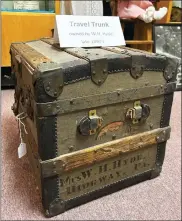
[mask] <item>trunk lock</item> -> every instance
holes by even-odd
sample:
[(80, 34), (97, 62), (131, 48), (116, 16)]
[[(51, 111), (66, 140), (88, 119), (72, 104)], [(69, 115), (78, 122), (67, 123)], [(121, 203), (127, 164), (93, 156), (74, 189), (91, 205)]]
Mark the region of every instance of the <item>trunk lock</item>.
[(103, 120), (101, 117), (97, 116), (96, 111), (97, 110), (93, 110), (89, 111), (89, 112), (88, 116), (84, 117), (85, 118), (82, 118), (78, 125), (78, 127), (77, 127), (80, 134), (84, 136), (94, 135), (97, 131), (97, 129), (101, 127), (102, 123), (102, 119)]
[(150, 115), (150, 107), (146, 104), (141, 104), (141, 102), (140, 101), (137, 101), (134, 103), (134, 107), (127, 110), (126, 117), (127, 118), (133, 121), (131, 122), (134, 124), (140, 123), (139, 122), (142, 120), (146, 120)]

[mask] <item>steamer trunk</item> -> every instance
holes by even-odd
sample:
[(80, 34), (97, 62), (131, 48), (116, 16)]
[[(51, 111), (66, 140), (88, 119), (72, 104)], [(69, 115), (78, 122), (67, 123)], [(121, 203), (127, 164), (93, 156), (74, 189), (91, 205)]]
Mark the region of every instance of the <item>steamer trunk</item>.
[(59, 214), (73, 207), (145, 180), (157, 177), (161, 172), (165, 153), (166, 143), (170, 136), (171, 129), (169, 125), (171, 110), (176, 83), (177, 62), (173, 59), (160, 55), (122, 47), (88, 48), (71, 48), (62, 50), (48, 38), (24, 43), (15, 43), (11, 45), (12, 70), (16, 80), (15, 99), (13, 110), (16, 115), (23, 112), (26, 117), (23, 121), (29, 134), (25, 134), (23, 128), (20, 128), (23, 134), (23, 138), (27, 145), (29, 158), (42, 196), (42, 201), (46, 216), (51, 217)]

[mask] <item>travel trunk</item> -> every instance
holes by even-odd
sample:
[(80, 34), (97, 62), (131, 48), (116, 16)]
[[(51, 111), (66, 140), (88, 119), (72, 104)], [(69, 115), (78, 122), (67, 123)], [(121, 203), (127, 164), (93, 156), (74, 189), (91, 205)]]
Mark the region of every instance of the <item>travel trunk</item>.
[(145, 180), (157, 177), (161, 172), (165, 153), (166, 143), (170, 136), (171, 129), (169, 125), (171, 110), (176, 83), (176, 74), (177, 64), (175, 60), (164, 56), (124, 47), (84, 48), (71, 48), (61, 49), (53, 43), (52, 39), (47, 38), (35, 41), (23, 43), (13, 43), (10, 50), (12, 63), (12, 70), (15, 75), (16, 85), (13, 109), (15, 115), (20, 114), (24, 116), (22, 120), (26, 127), (27, 133), (25, 133), (24, 126), (20, 128), (27, 146), (28, 156), (33, 167), (42, 198), (43, 206), (47, 217), (55, 216), (71, 208), (110, 193)]

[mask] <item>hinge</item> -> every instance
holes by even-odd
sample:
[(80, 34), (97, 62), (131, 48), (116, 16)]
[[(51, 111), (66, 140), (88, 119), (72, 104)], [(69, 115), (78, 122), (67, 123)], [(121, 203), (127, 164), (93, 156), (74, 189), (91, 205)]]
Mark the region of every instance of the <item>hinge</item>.
[(140, 78), (143, 74), (146, 66), (147, 64), (147, 62), (146, 55), (142, 54), (134, 54), (138, 52), (136, 52), (130, 51), (130, 54), (132, 58), (132, 62), (131, 69), (130, 73), (133, 78), (136, 79)]
[(136, 79), (140, 78), (143, 74), (144, 70), (144, 66), (136, 64), (131, 67), (131, 72), (130, 70), (131, 76), (135, 79)]
[(103, 84), (106, 79), (107, 79), (108, 73), (108, 63), (106, 58), (98, 58), (94, 60), (90, 59), (91, 71), (91, 78), (94, 83), (98, 85), (99, 85)]

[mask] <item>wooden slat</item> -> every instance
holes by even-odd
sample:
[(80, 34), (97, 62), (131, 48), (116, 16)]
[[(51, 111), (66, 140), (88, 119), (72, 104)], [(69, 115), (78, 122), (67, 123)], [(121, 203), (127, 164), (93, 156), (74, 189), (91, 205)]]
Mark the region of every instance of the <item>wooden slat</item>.
[(156, 144), (168, 140), (170, 136), (170, 126), (165, 128), (161, 128), (131, 136), (120, 139), (102, 144), (92, 147), (81, 150), (68, 154), (62, 155), (56, 158), (49, 160), (41, 162), (42, 168), (42, 173), (44, 177), (46, 177), (65, 172), (82, 167), (85, 167), (104, 160), (121, 155), (122, 154), (137, 150), (143, 148), (147, 146)]
[(45, 63), (51, 61), (50, 59), (46, 57), (42, 54), (35, 50), (31, 47), (28, 45), (24, 43), (13, 43), (11, 47), (12, 49), (16, 50), (16, 52), (21, 55), (20, 56), (26, 60), (33, 68), (37, 68), (41, 63)]

